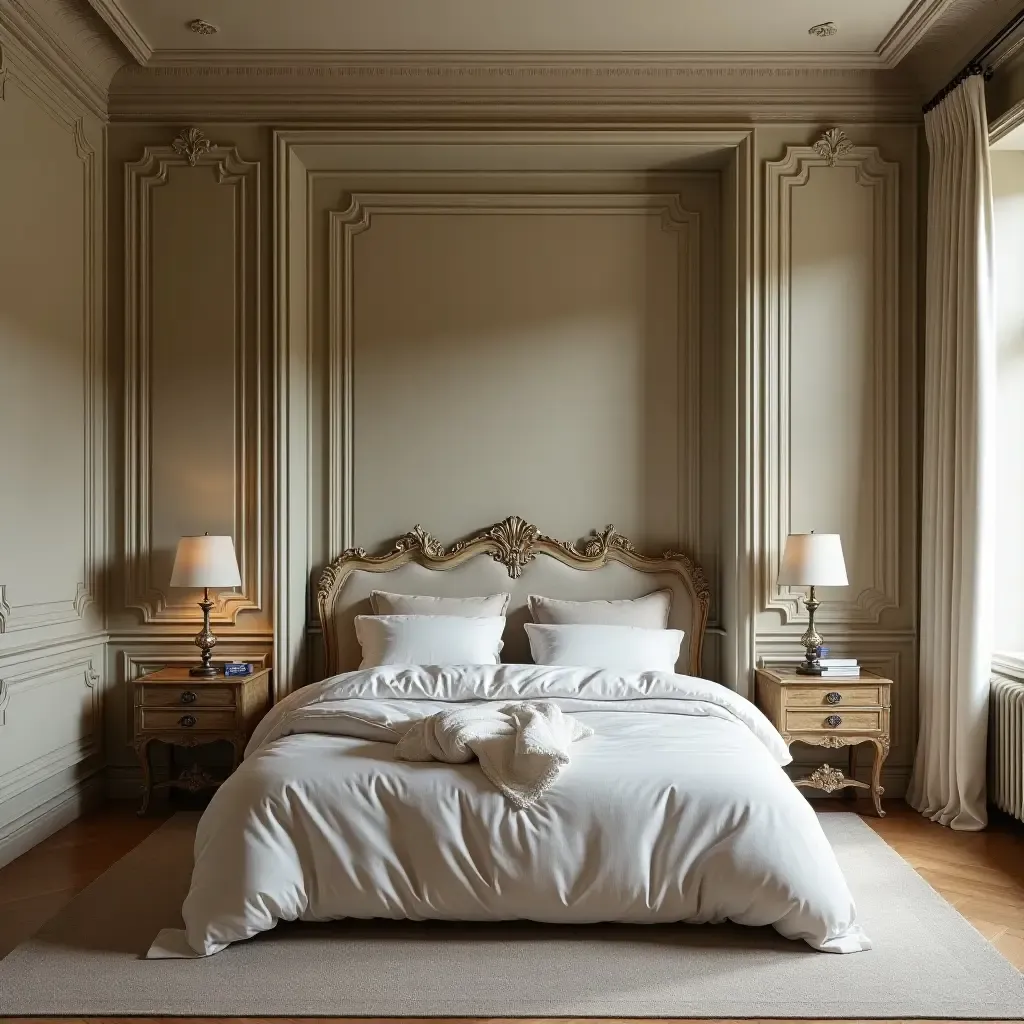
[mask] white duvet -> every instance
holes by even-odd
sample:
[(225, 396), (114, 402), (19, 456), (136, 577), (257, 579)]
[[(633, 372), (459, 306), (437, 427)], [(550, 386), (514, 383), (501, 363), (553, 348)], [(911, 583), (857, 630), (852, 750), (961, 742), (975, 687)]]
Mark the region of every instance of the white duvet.
[[(359, 918), (481, 920), (526, 919), (544, 922), (731, 922), (774, 926), (783, 936), (804, 940), (816, 949), (843, 953), (869, 949), (844, 878), (814, 812), (780, 767), (791, 759), (782, 737), (750, 702), (714, 682), (666, 673), (631, 673), (521, 665), (447, 667), (390, 666), (347, 673), (295, 692), (275, 707), (253, 734), (243, 764), (216, 793), (198, 825), (192, 886), (183, 906), (185, 934), (161, 932), (149, 956), (205, 955), (274, 927), (278, 921)], [(594, 733), (571, 747), (571, 760), (534, 804), (518, 809), (486, 778), (478, 763), (409, 762), (396, 759), (394, 747), (414, 723), (463, 701), (549, 701)]]

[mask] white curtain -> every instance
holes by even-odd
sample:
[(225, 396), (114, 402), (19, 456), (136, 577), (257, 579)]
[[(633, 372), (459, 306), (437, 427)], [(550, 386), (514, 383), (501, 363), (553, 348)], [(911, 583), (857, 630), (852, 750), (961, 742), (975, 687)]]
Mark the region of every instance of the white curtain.
[(994, 437), (996, 386), (996, 348), (993, 258), (992, 192), (983, 78), (977, 74), (967, 78), (924, 117), (930, 164), (927, 213), (924, 414), (921, 554), (920, 665), (920, 737), (907, 800), (923, 814), (955, 829), (972, 830), (986, 826), (986, 737), (992, 642), (992, 589), (994, 530)]

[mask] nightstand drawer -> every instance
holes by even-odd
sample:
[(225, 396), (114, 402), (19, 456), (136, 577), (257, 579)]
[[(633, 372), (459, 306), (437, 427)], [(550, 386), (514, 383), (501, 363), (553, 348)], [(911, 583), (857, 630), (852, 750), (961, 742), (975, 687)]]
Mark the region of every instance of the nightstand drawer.
[(236, 728), (236, 716), (234, 710), (187, 709), (181, 708), (162, 710), (141, 708), (141, 731), (161, 731), (180, 730), (192, 732), (217, 731), (230, 731)]
[(236, 691), (233, 687), (220, 687), (204, 683), (191, 687), (187, 683), (175, 688), (165, 685), (143, 685), (139, 687), (140, 694), (139, 703), (145, 707), (180, 707), (187, 708), (206, 707), (231, 708), (235, 707)]
[(856, 732), (879, 732), (883, 729), (882, 718), (882, 710), (868, 710), (844, 711), (840, 708), (834, 711), (787, 711), (785, 719), (785, 732), (792, 734), (803, 732), (835, 732), (839, 733)]
[(882, 688), (876, 685), (848, 685), (835, 680), (840, 685), (824, 685), (790, 686), (786, 688), (785, 695), (786, 706), (790, 708), (801, 707), (838, 707), (845, 706), (861, 708), (882, 706)]

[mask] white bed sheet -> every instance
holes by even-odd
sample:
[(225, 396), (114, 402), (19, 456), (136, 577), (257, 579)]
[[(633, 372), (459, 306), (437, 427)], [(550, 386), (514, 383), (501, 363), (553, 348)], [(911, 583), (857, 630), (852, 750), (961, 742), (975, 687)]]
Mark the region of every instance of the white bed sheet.
[[(217, 792), (198, 825), (192, 886), (183, 907), (187, 944), (177, 943), (177, 955), (208, 955), (288, 920), (387, 918), (476, 920), (528, 919), (544, 922), (732, 922), (773, 926), (782, 934), (829, 953), (869, 950), (844, 878), (813, 810), (779, 767), (791, 759), (783, 739), (753, 705), (716, 683), (667, 673), (628, 673), (535, 666), (500, 665), (447, 668), (389, 666), (343, 674), (293, 694), (274, 709), (255, 732), (243, 764)], [(535, 806), (517, 810), (486, 780), (477, 764), (412, 763), (394, 760), (395, 743), (411, 722), (464, 699), (518, 700), (544, 697), (595, 730), (593, 736), (572, 746), (572, 761)], [(172, 955), (173, 938), (162, 933), (149, 955)]]

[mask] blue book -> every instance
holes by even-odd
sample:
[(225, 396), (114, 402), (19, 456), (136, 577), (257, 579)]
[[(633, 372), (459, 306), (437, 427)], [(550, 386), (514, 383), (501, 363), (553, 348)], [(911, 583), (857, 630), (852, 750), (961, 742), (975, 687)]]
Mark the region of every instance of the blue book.
[(250, 663), (236, 662), (225, 662), (223, 668), (225, 676), (244, 676), (251, 675), (253, 671), (253, 665)]

